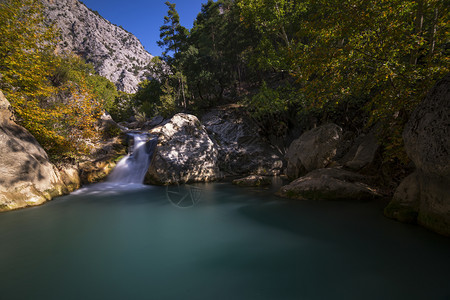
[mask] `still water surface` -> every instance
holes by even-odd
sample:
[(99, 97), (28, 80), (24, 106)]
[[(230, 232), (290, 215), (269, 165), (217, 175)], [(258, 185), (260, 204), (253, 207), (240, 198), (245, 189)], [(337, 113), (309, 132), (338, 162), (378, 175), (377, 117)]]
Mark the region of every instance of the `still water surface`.
[(287, 201), (271, 195), (271, 191), (235, 187), (227, 183), (215, 183), (176, 188), (134, 186), (126, 189), (97, 186), (78, 193), (56, 199), (44, 206), (0, 214), (0, 299), (251, 299), (450, 299), (450, 240), (419, 227), (400, 223), (384, 218), (382, 212), (384, 203), (306, 202)]

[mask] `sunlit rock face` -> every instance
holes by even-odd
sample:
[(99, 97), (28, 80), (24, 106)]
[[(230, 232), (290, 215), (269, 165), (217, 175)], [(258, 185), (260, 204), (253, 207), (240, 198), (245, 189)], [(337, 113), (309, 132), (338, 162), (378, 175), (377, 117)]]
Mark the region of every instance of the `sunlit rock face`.
[(410, 222), (417, 218), (417, 222), (426, 227), (445, 235), (450, 236), (450, 73), (445, 78), (438, 82), (414, 111), (403, 132), (406, 152), (416, 166), (416, 172), (405, 179), (398, 188), (391, 203), (385, 210), (385, 215), (402, 221), (406, 220)]
[(70, 173), (65, 173), (62, 179), (60, 173), (53, 164), (51, 164), (46, 153), (33, 136), (25, 129), (17, 124), (13, 121), (9, 103), (0, 90), (0, 203), (0, 211), (9, 210), (34, 205), (38, 205), (54, 197), (69, 191), (64, 181), (71, 182)]
[(144, 69), (149, 63), (153, 56), (146, 51), (138, 39), (132, 34), (122, 28), (111, 23), (102, 17), (96, 12), (91, 10), (77, 0), (42, 0), (45, 7), (45, 14), (48, 20), (55, 23), (61, 32), (62, 41), (59, 46), (61, 51), (71, 51), (81, 56), (94, 65), (95, 69), (100, 75), (105, 77), (115, 83), (119, 90), (131, 93), (137, 91), (138, 83), (152, 75)]
[(153, 184), (168, 184), (194, 182), (204, 182), (216, 180), (221, 177), (218, 166), (218, 149), (206, 132), (205, 128), (195, 116), (181, 113), (176, 115), (165, 124), (154, 129), (151, 132), (158, 135), (158, 144), (146, 177), (145, 182)]

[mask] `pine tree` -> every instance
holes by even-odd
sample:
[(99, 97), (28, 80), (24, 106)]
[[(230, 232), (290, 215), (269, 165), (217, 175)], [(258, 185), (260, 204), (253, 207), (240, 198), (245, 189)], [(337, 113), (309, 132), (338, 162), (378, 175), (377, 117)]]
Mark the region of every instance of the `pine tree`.
[(157, 43), (160, 47), (165, 48), (164, 55), (167, 59), (169, 57), (170, 53), (174, 53), (175, 58), (178, 53), (184, 49), (189, 31), (184, 27), (180, 23), (180, 18), (178, 13), (176, 9), (176, 4), (173, 4), (168, 1), (164, 3), (168, 6), (168, 15), (164, 17), (164, 24), (160, 28), (160, 39)]

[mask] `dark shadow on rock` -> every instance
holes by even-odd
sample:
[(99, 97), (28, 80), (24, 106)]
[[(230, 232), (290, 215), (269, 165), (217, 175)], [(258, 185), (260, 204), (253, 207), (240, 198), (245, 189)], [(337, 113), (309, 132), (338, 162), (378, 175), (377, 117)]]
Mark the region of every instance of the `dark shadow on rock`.
[(1, 125), (0, 130), (4, 132), (7, 135), (12, 136), (25, 142), (31, 143), (33, 144), (37, 143), (37, 140), (27, 131), (22, 127), (12, 122), (6, 122)]

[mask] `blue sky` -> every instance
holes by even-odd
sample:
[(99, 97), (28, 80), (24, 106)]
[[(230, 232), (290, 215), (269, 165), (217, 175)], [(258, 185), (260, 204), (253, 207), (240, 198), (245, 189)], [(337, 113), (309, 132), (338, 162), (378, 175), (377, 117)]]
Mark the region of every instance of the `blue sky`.
[[(99, 12), (104, 18), (117, 25), (121, 25), (123, 28), (137, 36), (147, 51), (156, 56), (161, 55), (162, 49), (155, 44), (159, 39), (159, 28), (163, 23), (163, 18), (167, 13), (168, 7), (164, 4), (167, 0), (81, 0), (85, 5), (91, 9)], [(169, 2), (176, 4), (176, 8), (180, 16), (180, 21), (183, 26), (190, 29), (194, 21), (201, 9), (201, 4), (207, 2), (207, 0), (173, 0)]]

